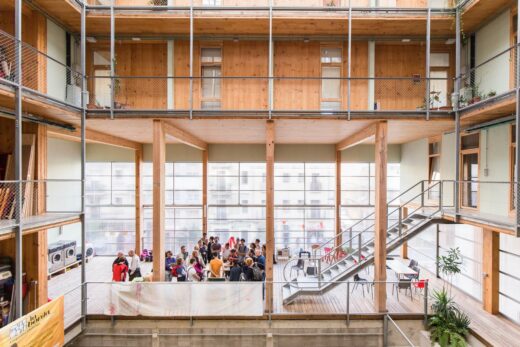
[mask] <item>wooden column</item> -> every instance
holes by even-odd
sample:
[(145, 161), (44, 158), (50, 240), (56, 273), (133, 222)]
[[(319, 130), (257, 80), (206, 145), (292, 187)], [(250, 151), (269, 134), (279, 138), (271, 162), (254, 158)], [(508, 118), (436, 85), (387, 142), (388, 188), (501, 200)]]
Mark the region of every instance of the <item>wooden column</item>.
[(272, 313), (273, 303), (273, 274), (274, 240), (274, 168), (275, 132), (274, 121), (270, 120), (266, 124), (266, 265), (265, 269), (266, 277), (266, 310), (271, 311)]
[(341, 155), (341, 151), (337, 150), (336, 153), (336, 214), (336, 235), (335, 246), (337, 247), (342, 244), (341, 225)]
[(483, 229), (483, 252), (482, 256), (483, 262), (483, 304), (484, 310), (492, 314), (498, 314), (499, 310), (499, 237), (499, 233), (489, 229)]
[[(408, 259), (408, 252), (407, 241), (404, 241), (401, 247), (401, 258), (406, 259)], [(406, 207), (402, 207), (402, 220), (405, 220), (408, 216), (408, 208)]]
[(139, 150), (135, 150), (135, 252), (138, 256), (141, 252), (142, 245), (141, 241), (142, 219), (142, 213), (141, 190), (141, 179), (142, 159), (143, 153), (142, 149), (137, 149)]
[(153, 281), (164, 281), (165, 267), (164, 249), (165, 243), (164, 222), (165, 212), (165, 194), (164, 190), (165, 186), (165, 136), (162, 121), (158, 120), (154, 120), (153, 125), (153, 236)]
[[(35, 48), (42, 52), (47, 52), (47, 18), (42, 14), (35, 10), (34, 9), (33, 15), (35, 30), (37, 31), (36, 35), (36, 44)], [(36, 86), (37, 90), (43, 93), (47, 93), (47, 57), (42, 54), (37, 54), (37, 77)], [(77, 76), (71, 76), (71, 79), (73, 79)], [(30, 71), (24, 71), (27, 73)]]
[(207, 211), (207, 199), (208, 183), (207, 185), (208, 179), (208, 150), (202, 150), (202, 170), (203, 174), (202, 181), (202, 190), (203, 188), (202, 195), (203, 214), (202, 225), (202, 232), (207, 233), (208, 224)]
[[(374, 279), (376, 281), (386, 281), (386, 244), (387, 222), (387, 121), (377, 123), (375, 137), (375, 222)], [(376, 283), (374, 289), (374, 304), (377, 312), (386, 312), (386, 284), (382, 283)]]

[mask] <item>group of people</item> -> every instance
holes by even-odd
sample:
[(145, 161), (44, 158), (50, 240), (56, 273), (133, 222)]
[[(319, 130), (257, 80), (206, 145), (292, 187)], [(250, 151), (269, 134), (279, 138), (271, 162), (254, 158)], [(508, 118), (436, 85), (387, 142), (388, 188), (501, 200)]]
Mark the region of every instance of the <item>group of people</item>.
[(245, 239), (231, 237), (223, 246), (218, 236), (212, 236), (208, 238), (205, 232), (202, 237), (196, 244), (190, 254), (186, 249), (186, 246), (181, 246), (179, 253), (175, 258), (170, 250), (166, 252), (165, 268), (167, 281), (189, 281), (198, 282), (202, 281), (207, 277), (210, 279), (228, 279), (231, 281), (262, 281), (264, 278), (266, 246), (260, 243), (259, 239), (247, 246)]
[[(179, 253), (174, 256), (172, 251), (166, 251), (165, 256), (165, 263), (166, 281), (175, 281), (182, 282), (186, 281), (199, 282), (209, 278), (209, 280), (250, 281), (261, 281), (265, 280), (266, 246), (257, 239), (248, 246), (245, 239), (231, 237), (223, 246), (218, 236), (212, 236), (208, 238), (205, 232), (190, 253), (184, 245), (180, 247)], [(140, 257), (131, 249), (126, 257), (120, 250), (112, 265), (113, 281), (120, 282), (141, 280)]]

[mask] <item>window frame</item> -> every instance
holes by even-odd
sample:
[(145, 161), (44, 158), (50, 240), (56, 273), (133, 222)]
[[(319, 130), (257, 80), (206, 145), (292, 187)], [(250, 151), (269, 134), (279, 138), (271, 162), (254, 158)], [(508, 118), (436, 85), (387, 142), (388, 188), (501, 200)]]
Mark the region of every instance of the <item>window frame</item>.
[[(432, 164), (434, 159), (438, 159), (439, 163), (438, 162), (439, 175), (443, 174), (441, 166), (442, 162), (441, 160), (442, 150), (442, 134), (437, 136), (433, 136), (428, 139), (428, 187), (431, 188), (435, 183), (432, 184), (432, 180), (433, 166)], [(436, 143), (438, 147), (438, 153), (431, 153), (430, 146)], [(430, 188), (427, 195), (430, 201), (435, 200), (429, 195), (432, 191)], [(439, 180), (442, 180), (442, 175)]]
[(514, 181), (515, 173), (516, 149), (516, 144), (515, 136), (516, 127), (513, 122), (509, 127), (509, 171), (510, 185), (509, 198), (509, 202), (510, 216), (516, 212), (515, 201), (515, 179)]
[[(340, 45), (326, 44), (320, 45), (320, 53), (319, 57), (320, 67), (320, 88), (319, 86), (320, 94), (320, 110), (327, 111), (332, 111), (330, 110), (324, 110), (322, 107), (322, 103), (327, 102), (336, 102), (340, 104), (338, 110), (341, 110), (342, 106), (343, 98), (343, 85), (342, 81), (343, 71), (343, 47)], [(323, 69), (326, 68), (331, 68), (329, 67), (339, 68), (339, 98), (323, 98), (323, 82), (327, 80), (323, 80)], [(340, 53), (340, 62), (338, 63), (327, 62), (327, 63), (322, 62), (323, 54), (323, 50), (327, 49), (339, 49)]]
[[(215, 109), (220, 111), (222, 108), (223, 81), (224, 81), (222, 73), (223, 73), (223, 45), (220, 43), (211, 43), (209, 44), (201, 44), (199, 51), (199, 58), (200, 68), (199, 75), (201, 76), (199, 92), (200, 104), (200, 110), (211, 110)], [(204, 97), (203, 88), (203, 82), (204, 78), (203, 73), (205, 67), (216, 67), (220, 68), (220, 78), (218, 78), (220, 85), (220, 94), (219, 98), (208, 98)], [(203, 62), (202, 53), (204, 49), (220, 49), (220, 62)], [(203, 106), (204, 102), (219, 102), (219, 108), (204, 108)], [(217, 80), (214, 77), (213, 80)]]
[[(480, 130), (474, 132), (470, 132), (460, 135), (460, 140), (461, 146), (459, 158), (460, 167), (459, 176), (461, 181), (466, 181), (465, 175), (464, 160), (464, 156), (468, 155), (477, 154), (477, 163), (479, 179), (480, 179), (480, 156), (481, 134)], [(480, 185), (477, 181), (477, 189), (476, 206), (466, 206), (463, 204), (464, 200), (463, 196), (464, 190), (464, 185), (468, 182), (459, 182), (459, 207), (470, 210), (479, 210), (480, 204)], [(476, 134), (478, 134), (478, 147), (465, 149), (462, 149), (462, 139), (467, 136), (472, 136)]]

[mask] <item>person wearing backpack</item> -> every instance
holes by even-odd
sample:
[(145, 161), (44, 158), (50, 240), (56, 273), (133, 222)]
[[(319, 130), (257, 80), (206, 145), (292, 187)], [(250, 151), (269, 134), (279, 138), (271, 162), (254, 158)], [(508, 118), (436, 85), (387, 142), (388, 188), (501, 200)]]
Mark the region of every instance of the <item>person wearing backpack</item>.
[(245, 281), (254, 281), (254, 276), (253, 263), (254, 265), (253, 259), (248, 257), (249, 258), (246, 258), (244, 262), (244, 266), (242, 270), (243, 272)]
[(181, 258), (177, 258), (176, 264), (172, 269), (172, 278), (176, 278), (178, 283), (179, 282), (185, 282), (186, 280), (187, 275), (186, 270), (183, 264), (184, 260)]

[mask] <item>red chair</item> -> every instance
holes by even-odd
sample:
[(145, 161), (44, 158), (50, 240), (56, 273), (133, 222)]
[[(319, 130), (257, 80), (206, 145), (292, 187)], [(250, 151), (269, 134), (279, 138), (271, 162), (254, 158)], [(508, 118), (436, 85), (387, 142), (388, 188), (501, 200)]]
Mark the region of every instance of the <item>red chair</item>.
[(419, 289), (421, 293), (425, 288), (426, 287), (426, 283), (428, 282), (428, 279), (423, 279), (421, 280), (417, 280), (412, 282), (412, 284), (415, 289), (416, 292), (417, 290), (418, 289)]
[(328, 247), (324, 247), (325, 255), (321, 259), (329, 263), (333, 262), (335, 260), (335, 256), (333, 255), (332, 248)]

